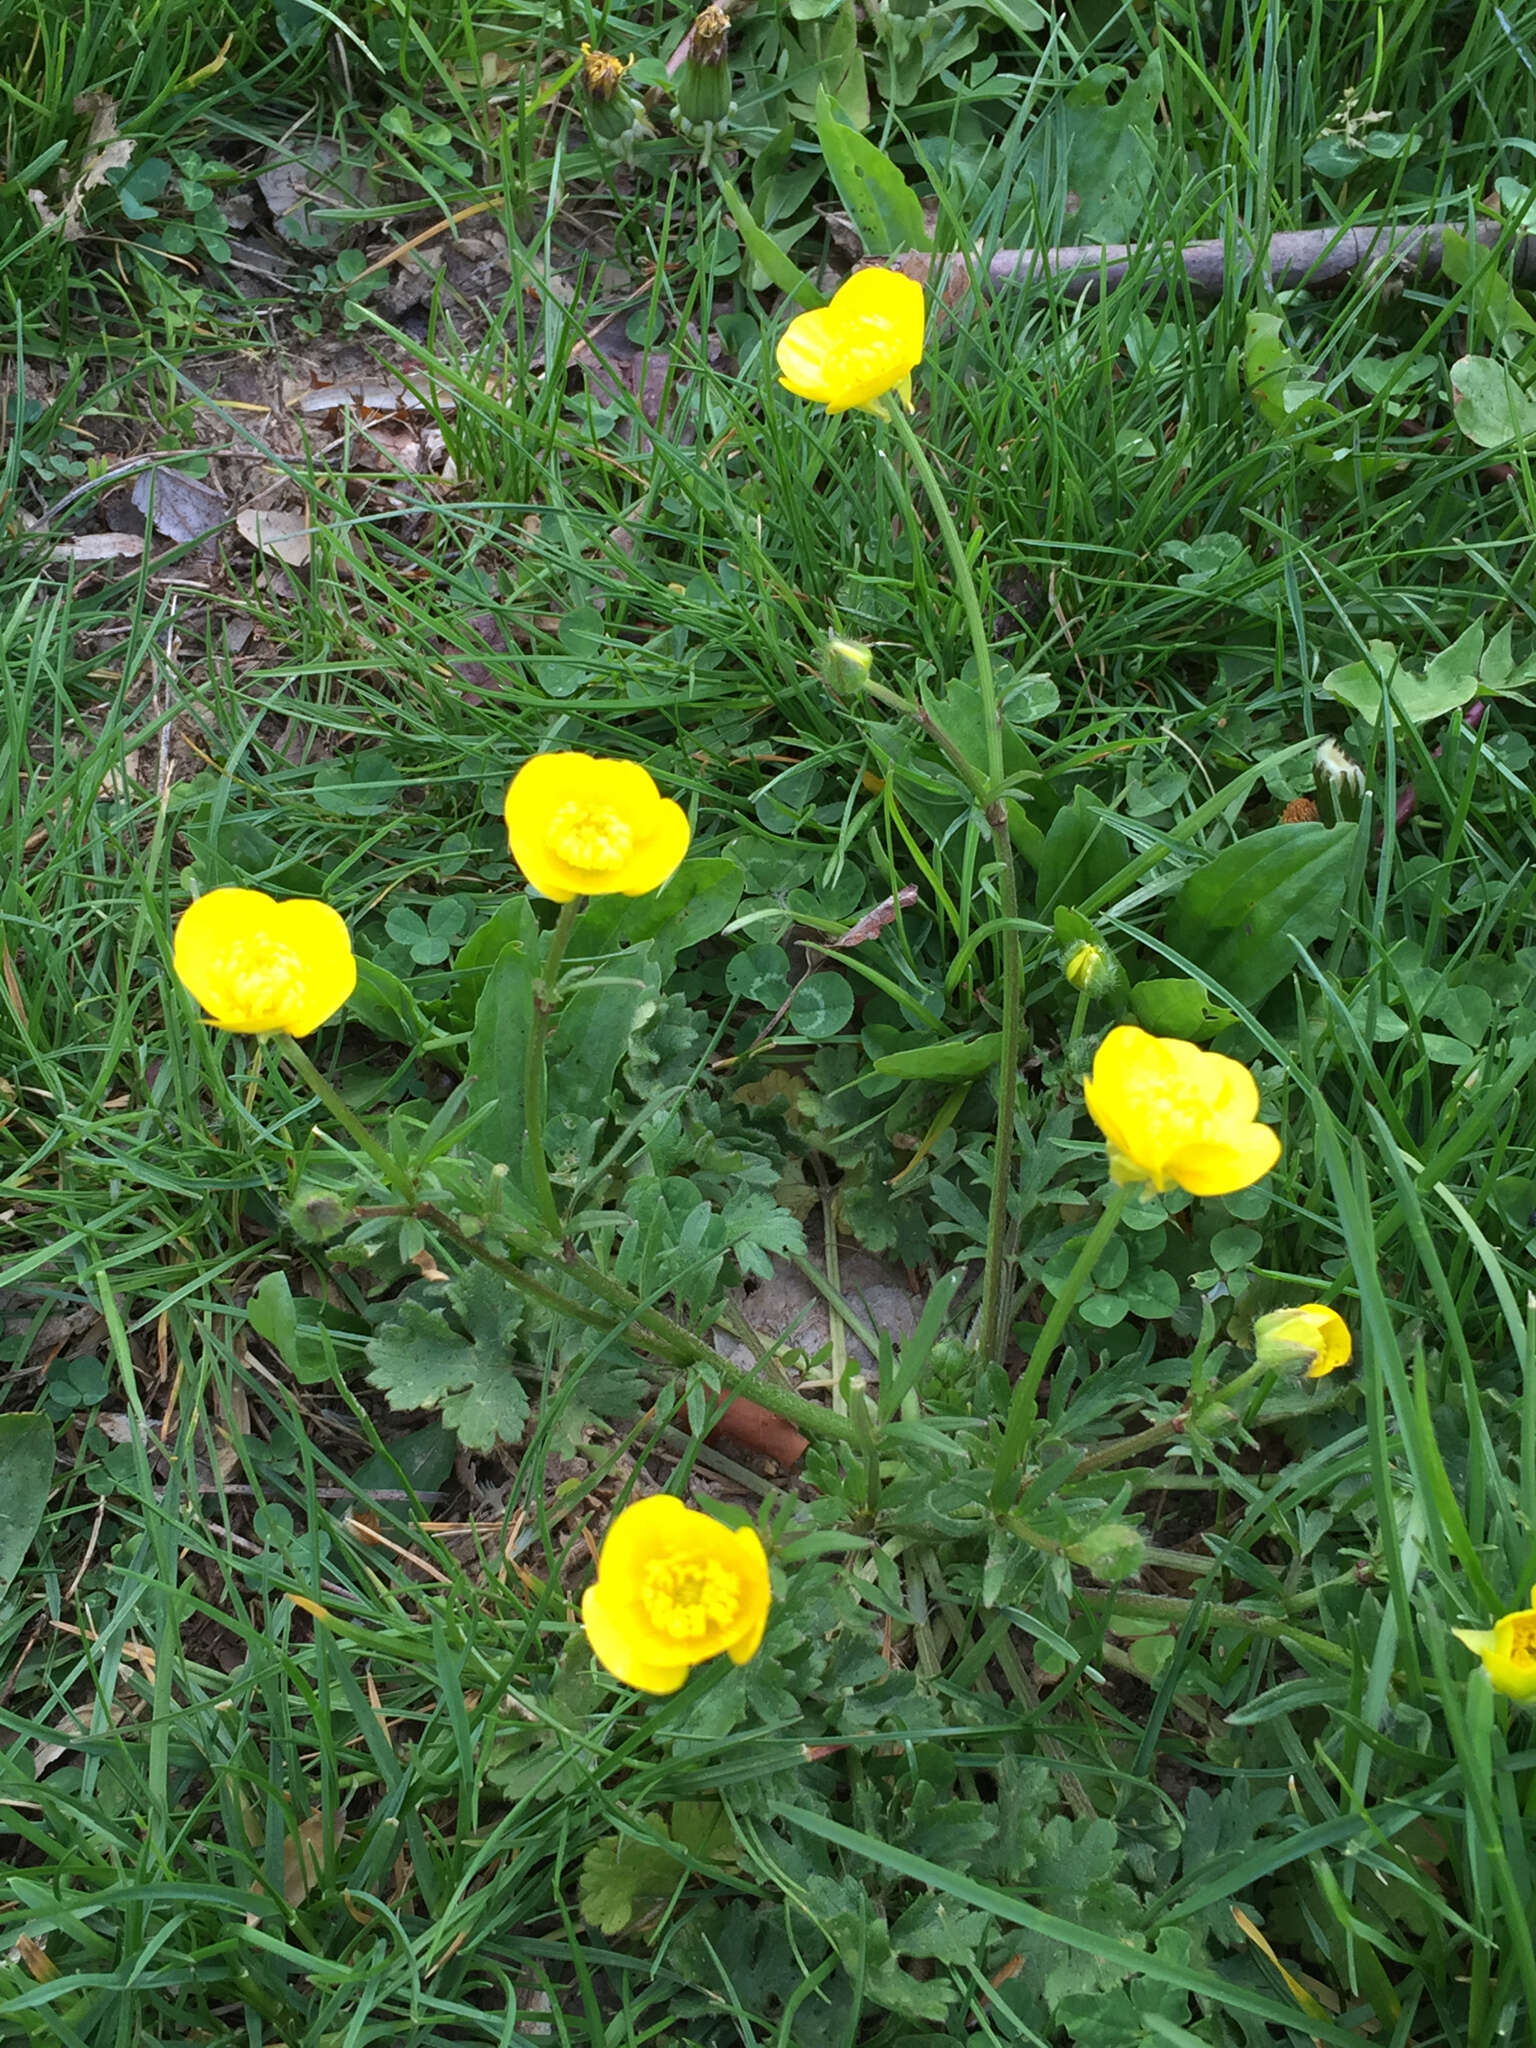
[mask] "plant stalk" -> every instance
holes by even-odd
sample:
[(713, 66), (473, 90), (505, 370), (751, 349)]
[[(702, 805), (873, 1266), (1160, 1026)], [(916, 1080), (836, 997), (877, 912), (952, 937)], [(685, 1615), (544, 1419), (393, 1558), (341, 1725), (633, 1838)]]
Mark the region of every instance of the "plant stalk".
[(282, 1056), (377, 1168), (384, 1183), (409, 1203), (414, 1194), (409, 1175), (368, 1130), (362, 1120), (315, 1064), (297, 1041), (286, 1033), (275, 1033), (274, 1037)]
[(1014, 1146), (1014, 1125), (1022, 1034), (1022, 963), (1017, 874), (1003, 791), (1006, 778), (1002, 725), (988, 636), (974, 576), (941, 483), (923, 445), (897, 399), (890, 409), (891, 424), (926, 494), (946, 550), (972, 644), (987, 757), (987, 785), (983, 807), (994, 846), (1003, 914), (999, 945), (1003, 989), (997, 1091), (997, 1113), (979, 1325), (979, 1346), (983, 1364), (1001, 1364), (1007, 1348), (1012, 1292), (1012, 1255), (1009, 1208)]
[(1135, 1183), (1115, 1187), (1107, 1203), (1082, 1246), (1062, 1288), (1037, 1335), (1027, 1365), (1014, 1386), (993, 1480), (990, 1502), (995, 1512), (1002, 1512), (1017, 1481), (1016, 1473), (1026, 1448), (1041, 1380), (1084, 1286), (1131, 1199), (1139, 1192)]
[(524, 1078), (524, 1181), (547, 1229), (554, 1238), (561, 1234), (562, 1224), (549, 1176), (545, 1142), (547, 1103), (547, 1077), (545, 1055), (559, 1001), (558, 986), (560, 972), (582, 899), (575, 896), (562, 905), (533, 988), (534, 1017), (526, 1048)]

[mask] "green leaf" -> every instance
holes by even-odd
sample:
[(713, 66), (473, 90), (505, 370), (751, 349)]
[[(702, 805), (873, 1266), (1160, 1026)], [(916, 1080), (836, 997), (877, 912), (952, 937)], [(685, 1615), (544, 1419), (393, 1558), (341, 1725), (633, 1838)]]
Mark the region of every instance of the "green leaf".
[(1139, 1024), (1149, 1033), (1199, 1042), (1210, 1039), (1237, 1020), (1234, 1012), (1212, 999), (1201, 983), (1186, 977), (1154, 978), (1137, 984), (1130, 991), (1130, 1006)]
[(1494, 253), (1448, 227), (1442, 231), (1441, 270), (1465, 291), (1470, 312), (1492, 346), (1513, 355), (1524, 345), (1524, 338), (1536, 334), (1536, 321), (1522, 305), (1512, 285), (1507, 280)]
[(932, 248), (920, 200), (885, 153), (841, 119), (835, 103), (824, 87), (818, 89), (816, 108), (817, 134), (829, 173), (845, 207), (857, 225), (870, 255), (888, 255)]
[[(1164, 87), (1161, 57), (1155, 50), (1134, 80), (1120, 66), (1098, 66), (1068, 93), (1063, 117), (1069, 185), (1080, 201), (1072, 227), (1078, 240), (1113, 244), (1133, 239), (1143, 222), (1155, 175), (1155, 112)], [(1125, 81), (1114, 103), (1110, 103), (1109, 90)]]
[(1224, 990), (1249, 1007), (1259, 1004), (1295, 967), (1297, 945), (1306, 946), (1336, 926), (1354, 856), (1357, 827), (1306, 823), (1271, 827), (1228, 846), (1182, 884), (1164, 928), (1168, 943)]
[[(720, 176), (719, 183), (724, 198), (749, 254), (771, 283), (804, 311), (825, 305), (826, 299), (775, 239), (759, 225), (741, 194), (728, 178)], [(801, 231), (797, 225), (793, 236), (797, 240)]]
[(566, 990), (565, 982), (545, 1055), (550, 1115), (585, 1120), (607, 1116), (619, 1065), (634, 1034), (659, 1005), (661, 980), (650, 941), (635, 946), (595, 972), (591, 979)]
[(967, 1081), (989, 1071), (996, 1065), (1002, 1042), (1002, 1032), (992, 1032), (977, 1037), (927, 1040), (880, 1055), (872, 1062), (876, 1072), (910, 1080)]
[(1488, 357), (1465, 356), (1452, 364), (1450, 372), (1454, 418), (1460, 431), (1482, 449), (1496, 449), (1528, 441), (1536, 432), (1536, 400), (1506, 366)]
[(54, 1434), (51, 1422), (42, 1413), (28, 1412), (0, 1416), (0, 1597), (10, 1590), (43, 1519), (54, 1469)]
[(610, 1834), (595, 1844), (582, 1859), (579, 1882), (579, 1906), (583, 1921), (605, 1935), (615, 1936), (636, 1925), (641, 1931), (658, 1921), (687, 1872), (684, 1865), (663, 1845)]
[(383, 1040), (417, 1049), (425, 1043), (431, 1028), (409, 986), (392, 973), (373, 962), (357, 960), (357, 984), (348, 1003), (349, 1017)]
[(338, 1364), (336, 1350), (324, 1322), (322, 1304), (306, 1297), (294, 1298), (285, 1272), (277, 1269), (266, 1273), (246, 1303), (246, 1317), (257, 1334), (272, 1346), (297, 1381), (306, 1386), (335, 1381)]
[(467, 1449), (485, 1452), (521, 1437), (529, 1411), (528, 1397), (512, 1367), (512, 1341), (521, 1320), (521, 1301), (507, 1282), (478, 1264), (449, 1284), (445, 1292), (455, 1318), (412, 1295), (403, 1296), (367, 1347), (369, 1383), (383, 1392), (392, 1410), (435, 1408)]
[[(1392, 642), (1369, 640), (1368, 658), (1335, 668), (1324, 679), (1324, 689), (1374, 723), (1380, 720), (1384, 688), (1389, 691), (1397, 722), (1420, 725), (1450, 714), (1475, 697), (1482, 687), (1480, 672), (1485, 648), (1482, 623), (1474, 621), (1449, 648), (1432, 658), (1421, 677), (1405, 666)], [(1496, 664), (1507, 650), (1500, 648), (1495, 654)]]
[(506, 1163), (519, 1187), (526, 1185), (523, 1174), (525, 1062), (528, 1040), (534, 1026), (535, 963), (520, 941), (506, 945), (490, 971), (476, 1006), (470, 1042), (465, 1106), (471, 1115), (485, 1112), (474, 1133), (474, 1146), (494, 1163)]
[(1016, 34), (1030, 34), (1048, 25), (1049, 17), (1033, 0), (979, 0), (979, 5)]
[(1036, 906), (1042, 913), (1053, 909), (1058, 901), (1074, 904), (1088, 901), (1117, 877), (1130, 854), (1127, 843), (1120, 829), (1095, 814), (1086, 789), (1075, 787), (1071, 803), (1058, 810), (1033, 858), (1036, 870)]
[(740, 864), (728, 858), (700, 858), (687, 860), (661, 888), (633, 899), (616, 893), (593, 899), (577, 919), (568, 956), (571, 960), (598, 958), (649, 939), (664, 981), (681, 955), (720, 933), (735, 913), (746, 881)]
[(794, 1031), (808, 1038), (822, 1039), (834, 1036), (843, 1029), (852, 1015), (855, 1001), (854, 991), (845, 976), (834, 972), (819, 972), (811, 975), (797, 985), (790, 1001), (789, 1022)]

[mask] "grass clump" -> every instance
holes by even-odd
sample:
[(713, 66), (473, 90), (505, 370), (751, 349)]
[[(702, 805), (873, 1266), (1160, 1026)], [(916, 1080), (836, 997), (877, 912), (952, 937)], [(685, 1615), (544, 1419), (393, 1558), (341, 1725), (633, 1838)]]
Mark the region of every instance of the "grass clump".
[[(140, 5), (23, 12), (5, 27), (6, 181), (60, 209), (4, 215), (17, 361), (7, 395), (1, 1142), (8, 1381), (0, 1431), (0, 2015), (17, 2039), (79, 2043), (922, 2042), (1510, 2042), (1536, 2033), (1526, 1709), (1536, 1438), (1527, 1279), (1533, 1247), (1530, 308), (1522, 287), (1532, 26), (1519, 11), (1406, 4), (1379, 19), (1222, 7), (763, 9), (730, 21), (731, 124), (705, 141), (672, 130), (666, 66), (689, 23), (659, 9), (197, 13)], [(914, 412), (826, 414), (778, 386), (777, 342), (847, 269), (842, 210), (882, 257), (966, 255), (963, 291), (929, 289)], [(230, 888), (326, 902), (344, 919), (356, 988), (327, 1021), (251, 1008), (211, 1031), (172, 968), (187, 902)], [(766, 1637), (753, 1651), (697, 1557), (605, 1550), (629, 1505), (662, 1492), (761, 1542), (773, 1575)], [(1271, 232), (1448, 226), (1434, 263), (1322, 293), (1267, 280)], [(581, 770), (507, 840), (512, 777), (541, 755), (640, 764), (691, 835), (666, 877), (631, 864), (655, 822)], [(605, 156), (573, 101), (582, 41), (618, 54), (652, 132)], [(983, 286), (998, 250), (1138, 241), (1111, 289), (1044, 275)], [(253, 183), (302, 136), (312, 179), (302, 223)], [(1296, 1307), (1343, 1319), (1350, 1362), (1310, 1380)], [(1210, 291), (1160, 253), (1214, 235), (1229, 253)], [(1261, 1123), (1282, 1145), (1272, 1171), (1219, 1170)], [(234, 282), (258, 243), (284, 260), (249, 297)], [(1141, 1033), (1203, 1048), (1153, 1072)], [(422, 294), (395, 291), (430, 228)], [(135, 146), (84, 190), (89, 152)]]

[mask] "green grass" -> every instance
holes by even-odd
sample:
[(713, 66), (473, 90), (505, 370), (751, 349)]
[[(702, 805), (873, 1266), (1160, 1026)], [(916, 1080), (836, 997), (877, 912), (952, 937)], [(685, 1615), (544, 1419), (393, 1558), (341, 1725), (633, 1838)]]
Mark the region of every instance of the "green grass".
[[(1217, 1043), (1254, 1066), (1286, 1154), (1258, 1190), (1137, 1207), (1095, 1266), (1049, 1373), (1006, 1514), (988, 1506), (1010, 1379), (975, 1350), (994, 1084), (880, 1074), (891, 1049), (997, 1028), (1000, 882), (974, 808), (917, 721), (822, 676), (829, 629), (874, 645), (873, 677), (979, 748), (967, 627), (951, 567), (889, 431), (860, 414), (828, 422), (775, 387), (777, 327), (711, 176), (663, 132), (630, 182), (601, 164), (563, 108), (534, 105), (582, 40), (664, 58), (683, 24), (653, 10), (342, 8), (319, 38), (242, 8), (38, 3), (0, 26), (5, 177), (52, 192), (84, 141), (78, 93), (109, 93), (136, 156), (191, 154), (234, 192), (296, 121), (376, 177), (343, 229), (252, 302), (208, 253), (178, 266), (104, 187), (70, 243), (0, 190), (0, 279), (32, 399), (3, 459), (0, 1257), (12, 1414), (43, 1409), (58, 1434), (48, 1509), (0, 1610), (0, 2033), (62, 2044), (790, 2044), (1378, 2042), (1468, 2048), (1536, 2039), (1531, 1730), (1448, 1633), (1522, 1606), (1536, 1575), (1532, 713), (1520, 695), (1492, 698), (1482, 727), (1371, 728), (1323, 680), (1386, 638), (1416, 673), (1476, 621), (1533, 654), (1530, 451), (1476, 447), (1452, 417), (1450, 362), (1495, 354), (1529, 382), (1529, 336), (1494, 286), (1441, 275), (1277, 303), (1234, 271), (1216, 304), (1165, 291), (1151, 256), (1099, 303), (1010, 289), (933, 332), (915, 418), (968, 549), (1013, 725), (1026, 1027), (1014, 1186), (1016, 1375), (1102, 1204), (1105, 1169), (1079, 1080), (1117, 1009), (1066, 984), (1058, 908), (1085, 916), (1134, 981), (1187, 977), (1240, 1018)], [(976, 13), (979, 46), (892, 111), (871, 24), (872, 138), (941, 210), (948, 246), (1076, 238), (1069, 205), (1104, 140), (1063, 99), (1098, 64), (1162, 68), (1140, 215), (1170, 240), (1379, 219), (1468, 221), (1497, 178), (1525, 179), (1536, 117), (1536, 11), (1522, 5), (1314, 10), (1068, 7), (1027, 43)], [(70, 569), (43, 544), (99, 528), (105, 466), (145, 447), (194, 450), (213, 349), (295, 350), (316, 333), (360, 340), (433, 393), (455, 483), (381, 473), (357, 425), (279, 457), (239, 412), (229, 437), (315, 529), (311, 564), (279, 595), (230, 534), (212, 600), (152, 567)], [(531, 942), (499, 812), (509, 774), (544, 747), (639, 758), (695, 818), (690, 927), (586, 912), (571, 950), (602, 982), (572, 1002), (550, 1075), (555, 1194), (588, 1273), (522, 1247), (489, 1073), (519, 984), (492, 960)], [(373, 1169), (274, 1049), (206, 1031), (168, 966), (190, 877), (330, 900), (374, 973), (311, 1053), (429, 1201), (557, 1294), (529, 1306), (440, 1231), (377, 1215), (318, 1239), (313, 1198), (386, 1209)], [(576, 1615), (605, 1522), (630, 1491), (662, 1485), (760, 1514), (776, 1554), (776, 1615), (762, 1656), (649, 1702), (594, 1669)], [(735, 1282), (798, 1217), (845, 1316), (815, 1374), (826, 1386), (869, 1313), (842, 1273), (855, 1244), (908, 1271), (936, 1318), (884, 1359), (878, 1407), (843, 1383), (798, 1478), (766, 1477), (703, 1435), (718, 1403), (694, 1354)], [(1368, 795), (1323, 928), (1262, 989), (1177, 907), (1222, 850), (1272, 827), (1328, 734), (1362, 761)], [(487, 199), (514, 255), (502, 297), (470, 307), (444, 289), (413, 339), (347, 263)], [(1251, 1385), (1228, 1427), (1131, 1440), (1244, 1367), (1255, 1314), (1332, 1299), (1355, 1332), (1355, 1366), (1313, 1387)], [(669, 336), (675, 382), (663, 427), (566, 369), (576, 343), (624, 294), (589, 261), (570, 309), (542, 281), (600, 218), (633, 285), (614, 327)], [(785, 12), (760, 5), (734, 41), (743, 192), (764, 219), (788, 190), (764, 149), (792, 123), (792, 167), (818, 163)], [(378, 1367), (424, 1340), (402, 1297), (529, 1414), (519, 1447), (460, 1457), (431, 1409), (390, 1410)], [(1420, 147), (1341, 179), (1305, 161), (1350, 88)], [(1256, 396), (1244, 355), (1250, 311), (1279, 312), (1292, 357)], [(801, 268), (821, 261), (820, 182), (772, 222)], [(858, 949), (802, 952), (910, 884), (919, 901)], [(482, 1276), (451, 1304), (411, 1255)], [(778, 1014), (806, 966), (842, 985)], [(483, 52), (511, 67), (493, 111)]]

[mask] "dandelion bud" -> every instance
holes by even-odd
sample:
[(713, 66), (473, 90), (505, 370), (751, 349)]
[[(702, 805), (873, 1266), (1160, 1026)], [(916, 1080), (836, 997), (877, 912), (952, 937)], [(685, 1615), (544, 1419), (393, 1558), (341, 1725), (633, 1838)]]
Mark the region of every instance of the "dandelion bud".
[(579, 95), (585, 124), (594, 147), (602, 154), (632, 164), (637, 143), (655, 133), (639, 98), (624, 80), (628, 65), (608, 53), (593, 50), (589, 44), (583, 43)]
[(684, 136), (706, 148), (727, 127), (733, 107), (728, 51), (729, 19), (722, 7), (711, 4), (696, 16), (689, 35), (688, 53), (682, 65), (676, 89), (676, 126)]
[(1360, 818), (1366, 786), (1364, 770), (1333, 739), (1327, 738), (1320, 743), (1314, 756), (1313, 775), (1319, 812), (1325, 823), (1352, 822)]
[(1320, 1378), (1349, 1363), (1353, 1349), (1348, 1327), (1334, 1310), (1319, 1304), (1305, 1304), (1297, 1307), (1278, 1310), (1257, 1318), (1253, 1332), (1255, 1356), (1260, 1365), (1275, 1372)]

